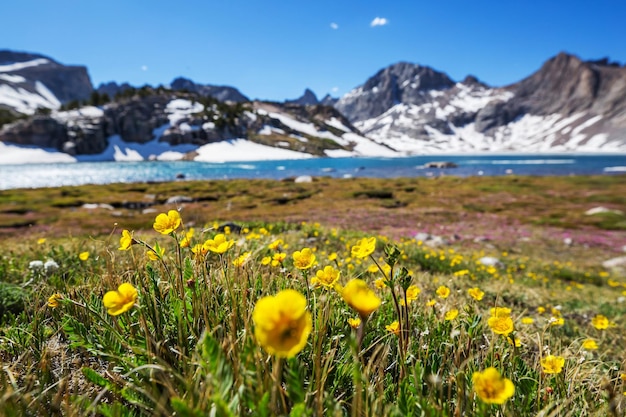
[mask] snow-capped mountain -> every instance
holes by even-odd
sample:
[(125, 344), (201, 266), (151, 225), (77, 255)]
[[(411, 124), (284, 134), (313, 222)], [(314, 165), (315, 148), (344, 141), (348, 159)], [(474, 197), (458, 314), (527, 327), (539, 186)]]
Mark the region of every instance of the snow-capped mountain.
[(35, 146), (56, 154), (62, 160), (62, 152), (68, 161), (171, 159), (223, 160), (225, 151), (230, 153), (227, 160), (249, 160), (251, 155), (260, 159), (289, 159), (319, 156), (397, 156), (397, 152), (384, 145), (362, 136), (339, 112), (331, 107), (318, 105), (306, 106), (261, 102), (226, 103), (187, 92), (161, 91), (152, 89), (131, 97), (98, 107), (89, 106), (67, 111), (53, 111), (48, 115), (39, 115), (5, 126), (0, 132), (0, 142), (14, 146), (30, 147)]
[(540, 70), (520, 82), (501, 88), (492, 88), (470, 76), (460, 82), (454, 82), (445, 74), (424, 66), (400, 63), (381, 70), (363, 84), (342, 97), (335, 105), (363, 134), (406, 154), (487, 151), (557, 152), (568, 151), (595, 151), (626, 152), (626, 68), (603, 60), (584, 62), (574, 56), (562, 53), (544, 63)]
[[(626, 152), (626, 68), (605, 60), (584, 62), (574, 56), (562, 53), (548, 60), (537, 72), (515, 84), (503, 87), (490, 87), (471, 75), (457, 83), (444, 73), (422, 65), (400, 63), (385, 68), (338, 100), (328, 96), (319, 101), (314, 93), (307, 89), (302, 97), (283, 103), (251, 101), (234, 87), (203, 85), (180, 77), (169, 86), (133, 88), (127, 84), (107, 83), (94, 90), (85, 67), (63, 65), (42, 55), (0, 50), (0, 145), (5, 153), (9, 146), (45, 148), (63, 160), (171, 159), (182, 158), (209, 160), (213, 149), (233, 150), (229, 160), (250, 159), (241, 153), (244, 148), (261, 159), (324, 156), (398, 156), (435, 153), (480, 152)], [(96, 106), (83, 105), (87, 100)]]
[(29, 53), (0, 50), (0, 106), (27, 115), (34, 114), (39, 108), (48, 109), (57, 109), (64, 103), (74, 100), (88, 99), (93, 89), (87, 70), (84, 66), (69, 66), (63, 65), (46, 56)]

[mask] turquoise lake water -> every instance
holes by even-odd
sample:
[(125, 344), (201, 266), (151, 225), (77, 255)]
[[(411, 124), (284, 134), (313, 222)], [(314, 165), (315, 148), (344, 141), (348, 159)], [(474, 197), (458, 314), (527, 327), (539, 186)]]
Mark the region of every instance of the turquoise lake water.
[[(149, 161), (137, 162), (91, 162), (17, 165), (0, 165), (0, 189), (33, 188), (68, 185), (171, 181), (178, 180), (253, 178), (281, 179), (306, 175), (344, 178), (353, 177), (377, 177), (382, 178), (436, 176), (447, 175), (465, 177), (469, 176), (530, 175), (552, 176), (597, 174), (612, 175), (626, 173), (626, 154), (590, 155), (561, 154), (557, 155), (540, 154), (526, 155), (438, 155), (398, 158), (319, 158), (300, 160), (212, 163), (182, 161), (170, 162)], [(424, 164), (436, 161), (447, 161), (455, 163), (458, 167), (445, 169), (424, 168)]]

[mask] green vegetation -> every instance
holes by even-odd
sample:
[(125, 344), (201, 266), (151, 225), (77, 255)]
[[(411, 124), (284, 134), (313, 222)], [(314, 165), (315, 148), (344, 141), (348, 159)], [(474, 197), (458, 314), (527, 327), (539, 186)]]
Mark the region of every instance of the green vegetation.
[[(310, 184), (259, 180), (125, 184), (7, 191), (0, 194), (1, 230), (0, 290), (4, 308), (0, 322), (0, 415), (136, 416), (145, 415), (286, 415), (449, 416), (622, 415), (626, 409), (625, 317), (626, 277), (600, 267), (603, 254), (610, 256), (626, 235), (619, 228), (610, 232), (583, 213), (602, 199), (605, 206), (624, 211), (623, 203), (610, 196), (623, 195), (624, 177), (582, 178), (509, 178), (346, 180), (318, 179)], [(272, 319), (271, 309), (254, 313), (260, 301), (292, 288), (305, 299), (311, 329), (286, 307), (285, 314)], [(436, 232), (451, 240), (436, 247), (413, 236), (420, 231)], [(306, 340), (284, 358), (270, 352), (295, 337)], [(555, 213), (568, 214), (558, 228), (537, 227), (537, 221)], [(514, 393), (498, 385), (485, 389), (501, 376), (514, 385)], [(192, 203), (164, 204), (173, 195), (190, 196)], [(365, 281), (370, 293), (353, 292), (355, 278)], [(112, 208), (82, 208), (83, 203), (109, 204)], [(608, 240), (591, 245), (594, 233)], [(272, 333), (282, 323), (299, 323)], [(564, 234), (573, 238), (571, 246), (563, 243)], [(395, 199), (405, 206), (389, 207)], [(15, 226), (20, 220), (33, 226)]]

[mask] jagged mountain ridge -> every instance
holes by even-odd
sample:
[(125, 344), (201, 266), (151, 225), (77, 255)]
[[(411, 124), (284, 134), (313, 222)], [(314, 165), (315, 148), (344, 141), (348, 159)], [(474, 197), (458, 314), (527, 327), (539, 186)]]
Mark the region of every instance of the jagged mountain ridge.
[[(499, 151), (547, 152), (554, 151), (626, 151), (626, 68), (605, 60), (585, 62), (574, 56), (562, 53), (550, 59), (535, 73), (519, 82), (503, 87), (490, 87), (471, 75), (456, 83), (446, 74), (426, 66), (402, 62), (380, 70), (363, 84), (337, 100), (327, 95), (320, 101), (309, 88), (301, 98), (284, 103), (293, 106), (317, 106), (321, 104), (334, 106), (351, 121), (350, 130), (355, 128), (376, 142), (385, 144), (384, 153), (393, 148), (397, 156), (436, 152)], [(43, 55), (0, 51), (0, 106), (25, 114), (34, 114), (38, 107), (56, 109), (69, 100), (83, 99), (94, 91), (85, 67), (67, 67)], [(120, 135), (123, 141), (142, 143), (165, 120), (162, 115), (138, 134), (132, 132), (133, 115), (144, 121), (151, 110), (137, 103), (125, 105), (113, 104), (101, 108), (105, 115), (105, 127), (95, 127), (96, 136), (75, 126), (89, 126), (78, 112), (69, 117), (40, 117), (2, 129), (0, 140), (33, 144), (48, 143), (54, 148), (77, 154), (98, 152), (107, 135)], [(210, 97), (233, 103), (250, 103), (248, 98), (234, 87), (204, 85), (179, 77), (171, 85), (171, 90), (160, 87), (161, 92), (195, 94), (197, 98)], [(198, 143), (239, 137), (248, 138), (248, 131), (211, 131), (202, 129), (206, 133), (193, 139)], [(127, 84), (107, 83), (95, 90), (113, 97), (116, 93), (134, 89)], [(164, 143), (185, 143), (190, 132), (184, 132), (182, 141), (164, 135)], [(117, 113), (124, 115), (121, 122), (111, 122)], [(66, 83), (61, 80), (69, 74), (76, 79)], [(299, 114), (300, 122), (311, 122), (306, 115)], [(49, 132), (56, 138), (51, 141), (46, 138)], [(151, 103), (162, 109), (165, 103)], [(153, 87), (143, 86), (144, 93)], [(172, 124), (171, 128), (174, 133), (178, 127)], [(93, 145), (87, 138), (95, 137)], [(132, 129), (120, 128), (120, 123)]]
[[(145, 89), (141, 93), (98, 107), (90, 106), (68, 111), (55, 111), (48, 115), (37, 115), (4, 127), (0, 132), (0, 141), (20, 145), (28, 145), (55, 150), (71, 155), (93, 155), (96, 160), (103, 160), (125, 152), (117, 150), (124, 148), (133, 152), (137, 158), (171, 158), (171, 152), (177, 152), (180, 158), (195, 158), (193, 151), (204, 146), (233, 139), (244, 139), (262, 146), (314, 156), (352, 156), (385, 154), (390, 157), (395, 153), (383, 145), (361, 136), (345, 117), (332, 107), (318, 105), (304, 106), (266, 102), (226, 103), (193, 93)], [(157, 152), (141, 156), (142, 152)], [(122, 154), (120, 158), (130, 157)]]
[(408, 154), (440, 152), (493, 151), (626, 151), (626, 68), (604, 60), (584, 62), (572, 55), (562, 53), (547, 61), (537, 72), (515, 84), (503, 87), (490, 87), (471, 76), (456, 84), (445, 74), (416, 64), (400, 63), (387, 67), (342, 97), (335, 106), (366, 135)]

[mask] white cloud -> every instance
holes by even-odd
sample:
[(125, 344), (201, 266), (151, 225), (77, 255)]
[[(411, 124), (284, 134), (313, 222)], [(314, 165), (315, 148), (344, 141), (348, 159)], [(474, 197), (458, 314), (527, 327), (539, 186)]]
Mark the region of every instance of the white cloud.
[(142, 65), (141, 68), (142, 71), (147, 71), (148, 69), (149, 68), (145, 65)]
[(390, 22), (385, 18), (381, 17), (375, 17), (370, 24), (371, 27), (382, 26), (386, 25)]
[(339, 88), (338, 87), (334, 87), (330, 90), (334, 93), (335, 93), (339, 91)]
[(338, 29), (339, 27), (339, 25), (337, 23), (333, 22), (331, 24), (330, 22), (330, 27), (334, 30)]

